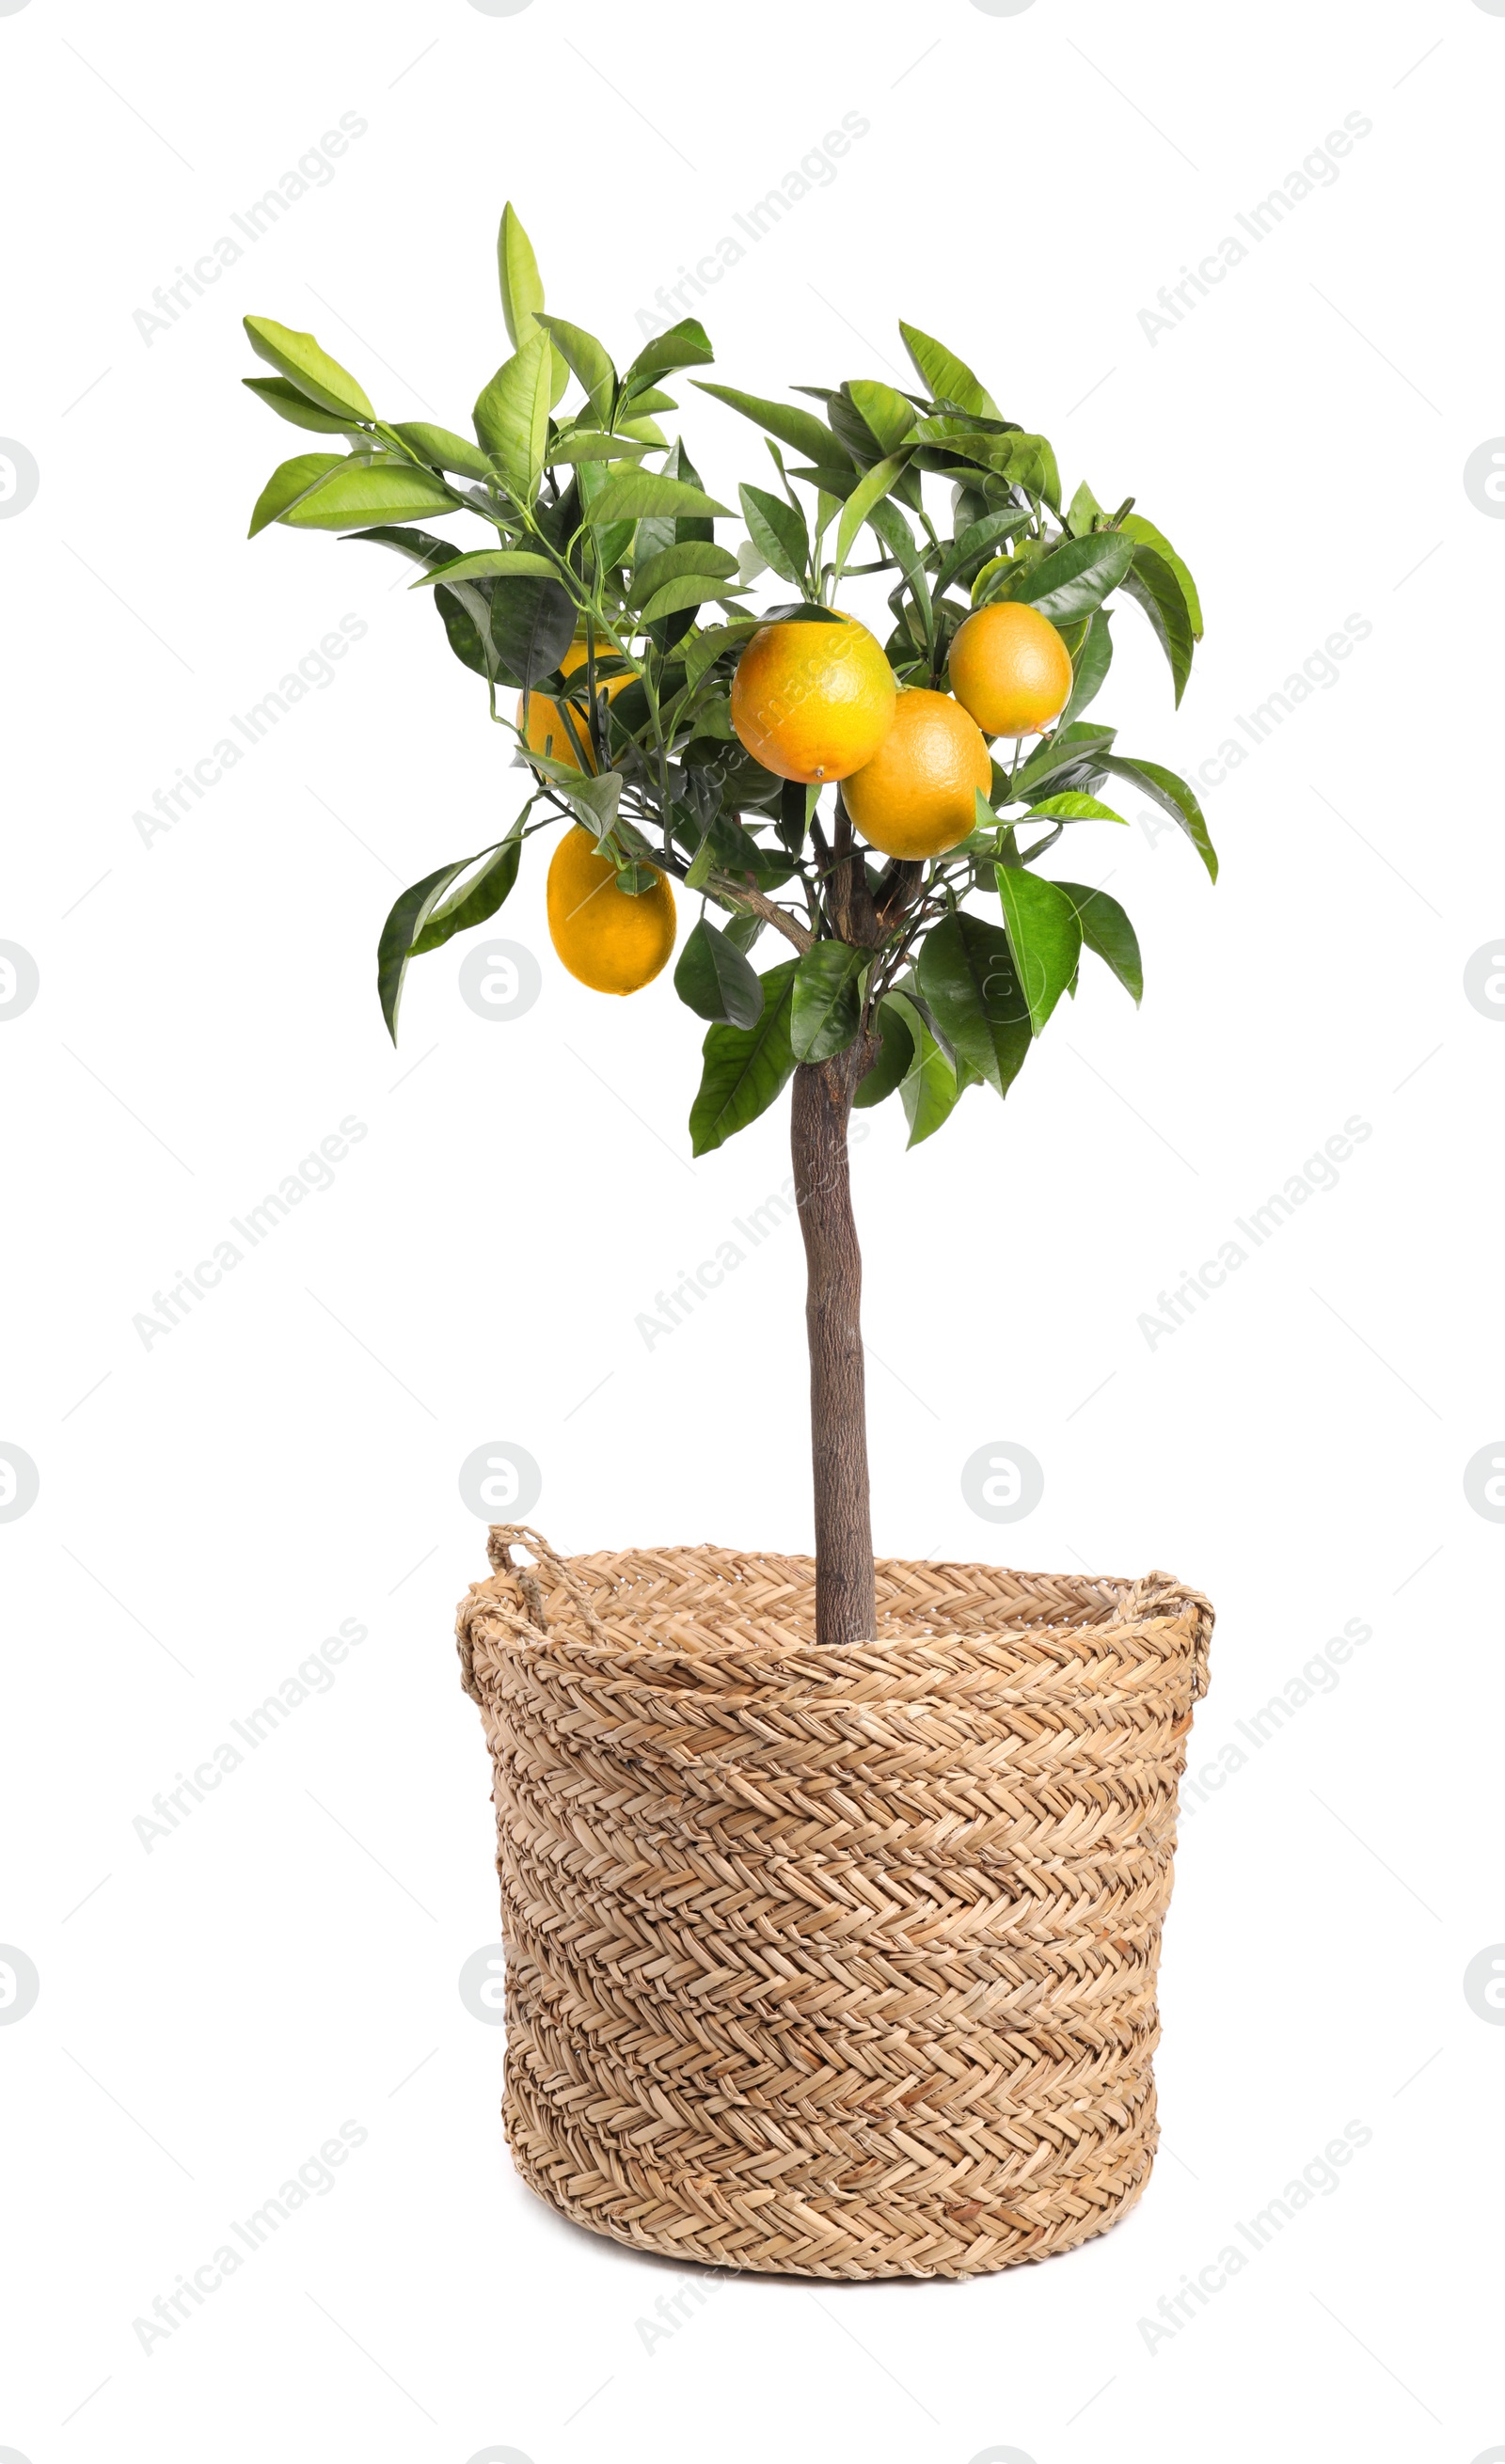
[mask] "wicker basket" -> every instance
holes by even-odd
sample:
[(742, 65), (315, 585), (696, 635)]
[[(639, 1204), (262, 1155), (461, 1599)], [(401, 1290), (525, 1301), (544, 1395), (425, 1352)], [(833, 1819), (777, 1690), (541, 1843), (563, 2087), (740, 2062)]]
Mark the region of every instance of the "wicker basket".
[(879, 1562), (877, 1640), (836, 1652), (814, 1647), (812, 1561), (699, 1547), (559, 1558), (525, 1526), (492, 1530), (493, 1578), (474, 1587), (458, 1617), (461, 1662), (493, 1754), (509, 1997), (504, 2117), (518, 2169), (542, 2198), (573, 2220), (641, 2250), (730, 2267), (825, 2277), (963, 2277), (1064, 2251), (1105, 2230), (1139, 2198), (1155, 2151), (1156, 1980), (1186, 1734), (1206, 1677), (1209, 1604), (1160, 1573), (1138, 1582), (1014, 1573), (988, 1566)]

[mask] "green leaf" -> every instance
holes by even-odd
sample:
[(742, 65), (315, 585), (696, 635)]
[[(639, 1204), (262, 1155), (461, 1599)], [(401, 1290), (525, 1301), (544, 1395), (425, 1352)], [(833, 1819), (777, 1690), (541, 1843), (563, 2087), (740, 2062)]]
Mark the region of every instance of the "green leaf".
[(287, 421), (302, 429), (324, 433), (344, 433), (350, 430), (349, 417), (321, 409), (288, 379), (279, 377), (267, 379), (242, 379), (243, 385)]
[(884, 382), (858, 380), (848, 385), (843, 389), (861, 415), (884, 456), (894, 455), (911, 435), (918, 416), (914, 406), (904, 395)]
[(723, 402), (824, 470), (846, 473), (845, 485), (850, 485), (856, 467), (826, 425), (817, 416), (793, 406), (786, 406), (718, 384), (693, 380), (698, 389)]
[(910, 1035), (913, 1059), (899, 1084), (900, 1098), (911, 1129), (906, 1147), (912, 1148), (935, 1133), (949, 1117), (963, 1089), (953, 1065), (932, 1032), (917, 1003), (902, 992), (892, 992), (887, 999)]
[(764, 1007), (756, 1024), (746, 1029), (721, 1024), (712, 1025), (703, 1041), (703, 1077), (689, 1116), (693, 1153), (697, 1157), (714, 1150), (767, 1109), (777, 1099), (796, 1065), (788, 1035), (796, 960), (789, 959), (760, 977)]
[(590, 830), (596, 841), (598, 852), (609, 852), (603, 844), (617, 828), (620, 796), (624, 781), (622, 773), (612, 770), (603, 774), (573, 778), (557, 782), (558, 788), (575, 809), (581, 825)]
[(995, 869), (1010, 948), (1035, 1036), (1039, 1035), (1078, 967), (1082, 934), (1074, 905), (1051, 881), (1023, 868), (999, 865)]
[(726, 516), (730, 510), (699, 489), (674, 477), (642, 470), (610, 474), (589, 506), (588, 520), (598, 528), (618, 521), (635, 521), (646, 517), (714, 517)]
[(632, 457), (635, 451), (646, 452), (652, 449), (647, 442), (635, 447), (631, 439), (622, 434), (591, 429), (572, 429), (563, 435), (556, 435), (546, 447), (545, 461), (549, 466), (606, 461), (619, 462)]
[(395, 426), (393, 431), (422, 461), (474, 479), (485, 480), (493, 475), (487, 457), (476, 445), (443, 428), (425, 423), (406, 423)]
[(687, 366), (713, 363), (715, 352), (699, 321), (689, 317), (648, 342), (629, 367), (622, 381), (623, 401), (660, 376)]
[(739, 487), (740, 502), (753, 545), (776, 574), (796, 586), (805, 585), (811, 557), (808, 537), (803, 517), (788, 501), (766, 491), (745, 484)]
[(1071, 900), (1077, 913), (1083, 943), (1103, 959), (1138, 1004), (1142, 999), (1143, 984), (1141, 957), (1134, 927), (1122, 907), (1101, 891), (1058, 880), (1054, 885)]
[(633, 604), (642, 604), (666, 583), (689, 574), (733, 581), (738, 575), (738, 561), (731, 551), (707, 541), (692, 539), (671, 544), (634, 566), (632, 574)]
[(1191, 670), (1194, 642), (1191, 615), (1177, 576), (1166, 561), (1152, 546), (1133, 545), (1133, 562), (1122, 577), (1122, 587), (1144, 610), (1167, 658), (1173, 677), (1175, 702), (1178, 707)]
[(550, 399), (550, 342), (537, 326), (521, 346), (499, 367), (476, 403), (473, 416), (479, 442), (498, 463), (510, 492), (520, 502), (532, 505), (544, 463)]
[(1076, 490), (1066, 515), (1067, 524), (1073, 537), (1084, 537), (1092, 530), (1095, 522), (1103, 519), (1104, 509), (1098, 502), (1089, 485), (1084, 480)]
[(933, 399), (949, 400), (964, 412), (995, 419), (1002, 417), (996, 405), (968, 365), (948, 350), (943, 344), (899, 319), (899, 330), (910, 357)]
[(542, 314), (542, 298), (534, 313), (539, 323), (542, 325), (588, 397), (594, 416), (605, 425), (610, 419), (616, 387), (616, 370), (604, 345), (588, 332), (559, 317)]
[(730, 583), (723, 577), (696, 572), (666, 582), (653, 594), (642, 609), (643, 623), (651, 625), (687, 609), (697, 608), (708, 601), (722, 601), (742, 594), (742, 585)]
[(1078, 773), (1078, 780), (1103, 766), (1103, 757), (1115, 740), (1115, 730), (1085, 722), (1073, 722), (1069, 725), (1059, 724), (1051, 736), (1045, 739), (1014, 778), (1014, 801), (1026, 801), (1055, 780), (1070, 784), (1070, 773)]
[(311, 334), (286, 327), (269, 319), (247, 316), (242, 321), (254, 351), (313, 402), (328, 412), (368, 421), (375, 417), (372, 406), (354, 377), (324, 352)]
[(486, 549), (459, 556), (441, 566), (433, 568), (409, 586), (414, 589), (430, 586), (452, 585), (456, 582), (521, 575), (545, 577), (558, 580), (558, 568), (550, 560), (530, 551)]
[(578, 618), (574, 604), (560, 584), (538, 577), (502, 577), (491, 585), (489, 631), (501, 680), (521, 689), (529, 689), (557, 669), (574, 637)]
[(924, 939), (918, 969), (918, 989), (956, 1054), (1004, 1096), (1028, 1054), (1031, 1037), (1030, 1016), (1017, 975), (1007, 935), (995, 926), (962, 911), (945, 917)]
[(441, 946), (458, 933), (489, 919), (502, 905), (517, 881), (522, 846), (521, 837), (510, 837), (492, 852), (479, 870), (432, 912), (426, 925), (410, 944), (409, 957), (426, 954)]
[(1203, 639), (1204, 623), (1199, 595), (1190, 571), (1162, 532), (1140, 515), (1133, 513), (1123, 517), (1118, 526), (1121, 532), (1135, 541), (1155, 551), (1170, 568), (1181, 587), (1194, 640)]
[(534, 336), (536, 314), (544, 304), (544, 291), (532, 246), (510, 202), (504, 206), (498, 235), (498, 269), (501, 301), (508, 337), (517, 352)]
[(1072, 693), (1058, 723), (1063, 728), (1073, 725), (1096, 697), (1108, 672), (1113, 653), (1109, 611), (1099, 607), (1090, 620), (1085, 640), (1073, 656), (1073, 681)]
[(1030, 605), (1058, 627), (1096, 611), (1109, 592), (1122, 583), (1137, 554), (1134, 543), (1112, 531), (1068, 541), (1025, 573), (1010, 596)]
[(915, 1061), (914, 1041), (901, 1014), (887, 997), (879, 1004), (875, 1021), (880, 1039), (878, 1052), (858, 1085), (852, 1100), (856, 1109), (870, 1109), (885, 1101), (900, 1085)]
[(1190, 786), (1174, 772), (1141, 759), (1131, 759), (1107, 754), (1096, 757), (1097, 766), (1139, 786), (1150, 799), (1176, 820), (1197, 849), (1213, 882), (1218, 878), (1218, 862), (1201, 808)]
[(907, 451), (888, 457), (869, 470), (856, 484), (843, 505), (837, 531), (835, 561), (836, 577), (840, 577), (858, 534), (874, 509), (892, 488), (907, 465), (909, 455)]
[(1029, 508), (1005, 508), (968, 525), (948, 548), (935, 576), (934, 586), (937, 597), (975, 561), (979, 564), (999, 539), (1016, 535), (1029, 527), (1034, 517)]
[(763, 984), (746, 958), (728, 935), (702, 916), (688, 935), (675, 971), (674, 983), (680, 1000), (702, 1019), (746, 1030), (753, 1028), (761, 1017), (764, 1000)]
[(449, 887), (477, 860), (473, 855), (438, 869), (402, 893), (388, 913), (380, 938), (378, 954), (378, 994), (383, 1015), (394, 1046), (397, 1041), (398, 1011), (408, 965), (415, 941), (420, 937), (433, 911)]
[(290, 505), (277, 518), (291, 527), (337, 531), (408, 520), (454, 510), (454, 495), (435, 473), (389, 456), (372, 460), (363, 457), (345, 461)]
[(1078, 792), (1065, 792), (1048, 797), (1031, 804), (1029, 817), (1067, 821), (1093, 820), (1126, 824), (1123, 817), (1091, 795)]
[(857, 1030), (860, 1010), (859, 979), (872, 953), (840, 941), (830, 940), (817, 943), (798, 960), (791, 1006), (790, 1040), (795, 1058), (800, 1062), (820, 1063), (850, 1045)]
[(264, 487), (254, 509), (248, 537), (255, 537), (283, 515), (334, 471), (343, 467), (344, 456), (310, 453), (295, 457), (277, 467)]

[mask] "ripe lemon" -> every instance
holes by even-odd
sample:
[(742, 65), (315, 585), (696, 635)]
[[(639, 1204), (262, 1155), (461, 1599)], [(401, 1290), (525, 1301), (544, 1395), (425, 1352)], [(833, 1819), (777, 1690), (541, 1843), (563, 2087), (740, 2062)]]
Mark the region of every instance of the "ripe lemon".
[(576, 825), (557, 845), (546, 878), (546, 908), (549, 935), (564, 965), (574, 978), (595, 991), (626, 996), (642, 988), (657, 976), (672, 954), (675, 936), (675, 907), (668, 877), (657, 872), (653, 888), (635, 896), (619, 889), (610, 860), (598, 854), (590, 832)]
[(898, 693), (892, 728), (871, 761), (845, 781), (841, 793), (852, 821), (873, 847), (887, 855), (910, 860), (933, 857), (955, 846), (975, 826), (975, 791), (988, 792), (992, 761), (984, 737), (973, 718), (949, 694), (914, 687)]
[(980, 608), (963, 622), (950, 646), (949, 677), (953, 693), (985, 735), (1017, 737), (1042, 731), (1057, 717), (1070, 697), (1073, 678), (1070, 654), (1057, 628), (1026, 603), (1002, 602)]
[[(583, 709), (571, 705), (566, 717), (557, 700), (537, 693), (518, 699), (516, 720), (530, 751), (548, 755), (570, 769), (595, 771), (596, 765), (590, 746), (588, 721)], [(586, 664), (587, 646), (584, 634), (576, 637), (560, 663), (560, 671), (566, 679)], [(609, 700), (634, 679), (624, 675), (608, 680), (604, 689)], [(615, 655), (608, 642), (597, 642), (597, 661)], [(523, 728), (524, 702), (527, 709), (527, 723)]]
[(874, 756), (892, 724), (897, 688), (881, 646), (863, 625), (843, 613), (840, 626), (786, 622), (768, 625), (752, 636), (741, 655), (732, 686), (730, 715), (739, 738), (754, 759), (780, 777), (808, 783), (843, 780), (860, 768)]

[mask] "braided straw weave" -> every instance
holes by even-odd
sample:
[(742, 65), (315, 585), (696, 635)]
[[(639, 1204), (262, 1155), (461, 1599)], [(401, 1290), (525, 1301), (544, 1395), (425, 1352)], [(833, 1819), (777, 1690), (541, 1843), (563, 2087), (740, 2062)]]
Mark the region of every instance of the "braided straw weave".
[(504, 2116), (516, 2165), (539, 2195), (575, 2221), (635, 2248), (742, 2269), (832, 2277), (962, 2277), (1064, 2251), (1107, 2229), (1140, 2194), (1155, 2150), (1156, 1977), (1191, 1705), (1205, 1689), (1212, 1613), (1205, 1598), (1157, 1573), (1139, 1583), (1010, 1573), (985, 1565), (878, 1562), (878, 1639), (838, 1651), (814, 1647), (812, 1561), (704, 1547), (558, 1557), (527, 1526), (491, 1531), (492, 1575), (462, 1603), (457, 1625), (464, 1683), (479, 1706), (494, 1763), (508, 1986)]

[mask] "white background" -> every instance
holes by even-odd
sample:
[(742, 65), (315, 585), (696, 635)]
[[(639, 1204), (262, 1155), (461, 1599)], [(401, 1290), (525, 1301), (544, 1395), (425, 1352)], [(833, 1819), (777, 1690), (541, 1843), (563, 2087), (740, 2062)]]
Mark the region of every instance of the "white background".
[[(0, 1438), (39, 1466), (39, 1500), (0, 1530), (8, 1602), (3, 1938), (36, 1964), (37, 2005), (0, 2035), (8, 2132), (0, 2448), (53, 2460), (354, 2453), (369, 2459), (925, 2459), (1471, 2458), (1505, 2451), (1497, 2371), (1500, 2034), (1464, 1999), (1465, 1966), (1505, 1934), (1498, 1851), (1500, 1528), (1466, 1501), (1464, 1464), (1505, 1432), (1497, 1309), (1501, 1022), (1465, 1000), (1464, 965), (1505, 923), (1492, 721), (1504, 530), (1465, 494), (1465, 460), (1505, 428), (1495, 250), (1505, 18), (1468, 0), (1278, 0), (1255, 12), (1047, 0), (1007, 18), (970, 5), (615, 9), (264, 5), (253, 13), (14, 0), (0, 21), (6, 295), (0, 430), (35, 457), (36, 498), (1, 528), (9, 843), (1, 933), (35, 958), (39, 997), (3, 1027), (9, 1330)], [(537, 864), (501, 919), (543, 962), (542, 997), (512, 1023), (477, 1018), (457, 996), (461, 943), (413, 967), (394, 1059), (372, 993), (374, 939), (399, 887), (497, 837), (520, 793), (483, 700), (394, 558), (245, 522), (272, 465), (307, 444), (241, 391), (246, 311), (313, 328), (391, 415), (454, 426), (505, 351), (492, 241), (509, 194), (536, 241), (551, 303), (631, 356), (640, 310), (852, 111), (870, 133), (702, 302), (722, 380), (759, 391), (903, 371), (896, 317), (939, 333), (1108, 505), (1132, 491), (1200, 577), (1208, 634), (1182, 711), (1131, 607), (1101, 709), (1135, 749), (1192, 774), (1352, 614), (1372, 632), (1205, 801), (1225, 865), (1217, 891), (1172, 830), (1088, 828), (1071, 850), (1136, 916), (1147, 959), (1142, 1013), (1097, 969), (1002, 1110), (982, 1090), (912, 1156), (892, 1105), (859, 1149), (878, 1550), (1184, 1576), (1221, 1612), (1194, 1771), (1352, 1618), (1373, 1638), (1184, 1823), (1162, 1974), (1162, 2157), (1139, 2211), (1074, 2256), (958, 2287), (722, 2282), (662, 2341), (640, 2332), (676, 2275), (556, 2221), (512, 2175), (498, 2122), (502, 2037), (461, 2006), (458, 1969), (497, 1929), (488, 1769), (449, 1640), (454, 1600), (486, 1567), (456, 1469), (488, 1441), (526, 1447), (543, 1473), (536, 1519), (564, 1549), (673, 1540), (809, 1546), (799, 1237), (786, 1226), (652, 1352), (633, 1320), (785, 1176), (786, 1108), (693, 1168), (685, 1131), (700, 1032), (669, 985), (612, 1007), (565, 979), (547, 948)], [(132, 2327), (348, 2119), (368, 2134), (328, 2190), (148, 2352)], [(349, 1114), (365, 1140), (176, 1330), (144, 1345), (132, 1320)], [(346, 1617), (369, 1629), (334, 1682), (149, 1848), (132, 1826)], [(1181, 1330), (1150, 1345), (1137, 1321), (1354, 1114), (1373, 1134)], [(242, 763), (149, 845), (132, 820), (349, 612), (366, 634)], [(1373, 130), (1214, 293), (1151, 342), (1139, 315), (1353, 112)], [(1247, 2270), (1153, 2350), (1139, 2326), (1352, 2120), (1372, 2141)], [(347, 111), (367, 122), (336, 169), (163, 332), (132, 320)], [(1036, 1453), (1046, 1495), (1024, 1527), (980, 1523), (961, 1497), (962, 1462), (993, 1440)], [(767, 475), (755, 431), (683, 385), (690, 448), (717, 495)]]

